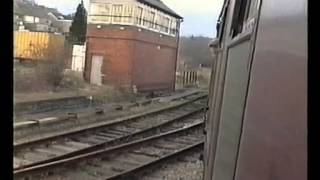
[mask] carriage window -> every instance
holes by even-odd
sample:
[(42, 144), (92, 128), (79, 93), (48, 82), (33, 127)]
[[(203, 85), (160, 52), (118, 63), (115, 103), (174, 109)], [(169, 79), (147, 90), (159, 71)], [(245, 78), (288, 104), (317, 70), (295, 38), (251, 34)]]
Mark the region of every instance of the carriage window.
[(216, 36), (219, 40), (219, 43), (222, 43), (222, 37), (224, 32), (225, 22), (226, 17), (228, 10), (229, 6), (229, 2), (228, 0), (227, 4), (224, 5), (221, 10), (218, 20), (216, 28), (216, 32), (217, 32)]
[(232, 22), (231, 36), (234, 37), (238, 35), (238, 34), (242, 32), (243, 24), (248, 17), (249, 11), (250, 13), (250, 8), (251, 0), (237, 0), (235, 5), (233, 17)]
[(251, 2), (249, 12), (248, 19), (249, 19), (255, 16), (258, 11), (259, 7), (260, 0), (251, 0)]
[(247, 20), (249, 18), (250, 10), (251, 12), (250, 8), (251, 10), (250, 6), (251, 8), (251, 3), (255, 1), (253, 0), (247, 0), (247, 6), (246, 7), (244, 20)]

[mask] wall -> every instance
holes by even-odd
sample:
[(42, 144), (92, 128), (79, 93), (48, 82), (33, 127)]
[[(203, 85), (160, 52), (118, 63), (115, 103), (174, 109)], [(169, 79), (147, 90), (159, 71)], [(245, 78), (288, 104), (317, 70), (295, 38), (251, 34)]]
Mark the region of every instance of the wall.
[(127, 31), (120, 31), (119, 28), (114, 27), (114, 28), (103, 29), (98, 29), (93, 25), (88, 25), (87, 40), (87, 52), (85, 72), (85, 76), (86, 80), (90, 81), (91, 65), (91, 56), (95, 54), (104, 56), (104, 59), (102, 67), (102, 72), (105, 76), (103, 78), (103, 84), (108, 84), (120, 86), (130, 86), (131, 84), (130, 71), (132, 58), (130, 57), (130, 53), (133, 49), (129, 46), (132, 45), (128, 39), (130, 36)]
[(137, 28), (133, 28), (133, 37), (139, 41), (135, 41), (134, 49), (133, 70), (133, 85), (136, 85), (140, 91), (146, 91), (154, 89), (159, 89), (173, 90), (174, 88), (175, 73), (177, 46), (177, 39), (173, 37), (164, 35), (150, 31), (142, 29), (140, 33)]
[(70, 31), (70, 27), (72, 23), (72, 20), (62, 20), (58, 21), (59, 23), (58, 22), (59, 31), (63, 33), (68, 33)]
[(72, 60), (71, 69), (75, 71), (81, 71), (81, 73), (84, 69), (85, 59), (85, 53), (86, 47), (85, 45), (81, 46), (83, 45), (73, 45)]
[[(62, 109), (86, 107), (90, 104), (90, 101), (88, 97), (83, 96), (80, 96), (76, 97), (71, 97), (54, 99), (35, 101), (21, 102), (15, 103), (14, 110), (15, 117), (16, 116), (18, 116), (26, 114), (39, 113), (56, 110), (58, 109)], [(94, 99), (93, 104), (98, 104), (101, 102), (99, 102), (95, 100)]]
[[(140, 91), (145, 91), (159, 89), (173, 90), (174, 84), (174, 77), (175, 69), (177, 44), (176, 43), (176, 38), (162, 35), (156, 33), (130, 26), (109, 25), (103, 26), (99, 29), (96, 25), (88, 25), (87, 38), (87, 58), (85, 70), (85, 79), (89, 81), (90, 77), (91, 59), (92, 54), (100, 54), (104, 56), (104, 61), (102, 70), (105, 75), (103, 79), (103, 83), (118, 86), (126, 86), (130, 89), (132, 85), (136, 85)], [(122, 30), (119, 28), (121, 27), (125, 28)]]
[(284, 0), (282, 1), (263, 1), (256, 44), (256, 49), (252, 65), (251, 80), (249, 87), (247, 102), (247, 107), (245, 112), (243, 132), (240, 147), (239, 157), (235, 179), (240, 180), (306, 180), (307, 179), (307, 78), (307, 66), (308, 62), (307, 55), (307, 0)]

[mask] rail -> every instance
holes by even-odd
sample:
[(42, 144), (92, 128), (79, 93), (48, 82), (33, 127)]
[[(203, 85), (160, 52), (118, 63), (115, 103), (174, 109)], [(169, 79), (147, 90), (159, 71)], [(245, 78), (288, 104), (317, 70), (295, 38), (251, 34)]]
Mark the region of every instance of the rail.
[[(94, 177), (100, 179), (115, 179), (141, 169), (162, 161), (183, 152), (199, 146), (203, 145), (203, 134), (202, 136), (203, 121), (196, 122), (184, 127), (149, 137), (137, 140), (124, 144), (110, 148), (104, 149), (100, 149), (96, 151), (53, 162), (14, 171), (15, 178), (22, 178), (25, 176), (36, 176), (45, 174), (49, 171), (55, 175), (63, 174), (67, 168), (71, 171), (67, 172), (69, 176), (79, 173), (79, 169), (70, 168), (71, 166), (81, 166), (83, 168), (93, 169), (93, 171), (103, 173), (98, 177)], [(119, 161), (120, 161), (127, 165), (126, 167), (119, 165)], [(109, 164), (106, 168), (101, 164)], [(93, 162), (83, 165), (83, 162), (89, 162)], [(92, 176), (89, 173), (88, 176)]]
[[(65, 158), (92, 151), (99, 148), (105, 148), (120, 142), (121, 143), (135, 139), (136, 137), (156, 134), (159, 129), (175, 124), (175, 127), (184, 125), (184, 123), (188, 123), (188, 117), (201, 112), (205, 109), (205, 103), (201, 103), (201, 100), (205, 99), (205, 96), (199, 96), (203, 98), (196, 98), (180, 106), (176, 106), (175, 109), (170, 108), (165, 111), (156, 112), (147, 116), (143, 116), (135, 118), (131, 118), (97, 127), (89, 128), (74, 132), (65, 134), (23, 143), (14, 145), (14, 158), (18, 165), (15, 165), (14, 170), (17, 170), (59, 160)], [(44, 157), (38, 155), (39, 153), (48, 155)], [(28, 158), (23, 156), (28, 153)], [(196, 102), (200, 100), (200, 104)], [(47, 148), (40, 148), (45, 147)]]

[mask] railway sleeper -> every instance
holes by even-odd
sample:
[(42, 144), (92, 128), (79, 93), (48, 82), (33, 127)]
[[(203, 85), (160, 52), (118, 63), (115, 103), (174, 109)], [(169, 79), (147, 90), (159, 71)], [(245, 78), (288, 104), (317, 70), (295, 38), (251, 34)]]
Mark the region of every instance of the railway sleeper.
[(131, 150), (133, 151), (129, 151), (129, 153), (140, 155), (143, 155), (149, 157), (155, 158), (159, 158), (162, 156), (155, 153), (148, 153), (143, 151), (137, 150)]

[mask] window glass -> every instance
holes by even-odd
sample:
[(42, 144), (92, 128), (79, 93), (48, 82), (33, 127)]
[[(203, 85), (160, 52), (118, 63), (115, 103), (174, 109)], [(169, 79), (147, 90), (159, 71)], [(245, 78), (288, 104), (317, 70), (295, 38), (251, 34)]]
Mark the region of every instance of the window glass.
[(155, 18), (155, 12), (150, 12), (150, 22), (149, 26), (150, 28), (154, 28)]
[(171, 29), (170, 35), (171, 34), (175, 35), (177, 30), (177, 21), (175, 19), (173, 20), (172, 21), (170, 30)]
[(121, 22), (121, 18), (123, 7), (123, 5), (113, 5), (113, 13), (114, 19), (113, 17), (113, 22), (117, 23)]
[(159, 15), (157, 21), (157, 30), (162, 31), (163, 23), (163, 16), (161, 15)]
[(124, 13), (123, 22), (128, 23), (132, 23), (133, 21), (133, 7), (131, 6), (125, 6), (124, 9)]
[(40, 21), (41, 20), (37, 17), (35, 17), (35, 23), (39, 23)]
[(234, 37), (238, 35), (238, 34), (242, 32), (244, 23), (245, 23), (250, 13), (250, 9), (251, 1), (257, 1), (255, 0), (237, 0), (235, 6), (233, 14), (232, 24), (231, 31), (231, 36)]
[(135, 15), (136, 19), (135, 20), (135, 24), (141, 25), (142, 23), (142, 16), (143, 8), (139, 7), (137, 7), (136, 10)]
[(34, 17), (32, 16), (24, 16), (24, 21), (28, 22), (29, 23), (34, 23)]
[(94, 21), (101, 22), (110, 22), (110, 5), (108, 4), (101, 4), (95, 3), (91, 5), (90, 10), (90, 20), (94, 22)]
[(150, 11), (149, 10), (145, 10), (145, 12), (143, 16), (143, 26), (146, 26), (147, 28), (148, 24), (149, 17)]
[(164, 32), (167, 32), (168, 34), (169, 29), (169, 25), (170, 19), (166, 17), (164, 20)]

